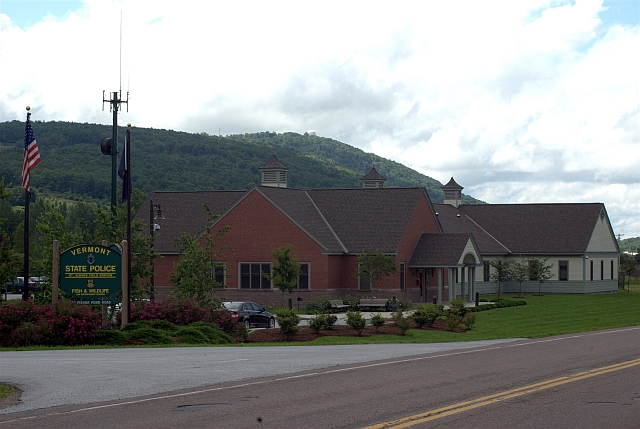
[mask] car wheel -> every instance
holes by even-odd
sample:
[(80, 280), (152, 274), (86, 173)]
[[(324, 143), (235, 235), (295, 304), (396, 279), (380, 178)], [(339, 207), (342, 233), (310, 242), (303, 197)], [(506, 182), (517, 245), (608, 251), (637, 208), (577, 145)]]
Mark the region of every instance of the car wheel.
[(251, 324), (250, 323), (249, 319), (245, 319), (244, 322), (244, 324), (247, 330), (250, 329)]
[(275, 320), (274, 318), (270, 318), (269, 320), (268, 327), (272, 329), (275, 328)]

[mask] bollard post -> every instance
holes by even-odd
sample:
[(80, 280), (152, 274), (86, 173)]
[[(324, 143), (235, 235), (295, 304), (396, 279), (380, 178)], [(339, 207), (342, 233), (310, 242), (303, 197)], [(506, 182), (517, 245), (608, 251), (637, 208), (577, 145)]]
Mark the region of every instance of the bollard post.
[(433, 299), (433, 304), (437, 304), (437, 296), (434, 296)]
[(478, 307), (479, 305), (479, 292), (476, 292), (475, 295), (475, 306)]
[(292, 308), (292, 300), (290, 297), (288, 300), (288, 309), (291, 310)]

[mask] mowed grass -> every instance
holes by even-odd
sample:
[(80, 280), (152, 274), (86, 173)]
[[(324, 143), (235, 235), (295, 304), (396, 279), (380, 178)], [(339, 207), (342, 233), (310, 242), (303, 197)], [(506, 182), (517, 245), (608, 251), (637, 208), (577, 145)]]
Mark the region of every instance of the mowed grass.
[[(476, 322), (471, 330), (461, 333), (411, 329), (405, 336), (395, 335), (378, 335), (364, 338), (352, 337), (322, 337), (310, 344), (326, 345), (339, 344), (407, 343), (429, 343), (514, 338), (534, 338), (640, 325), (640, 292), (632, 288), (632, 292), (620, 291), (615, 294), (585, 295), (550, 295), (538, 296), (526, 295), (522, 298), (513, 298), (513, 295), (503, 295), (502, 299), (515, 299), (527, 301), (527, 305), (476, 312)], [(485, 297), (489, 300), (496, 297)]]

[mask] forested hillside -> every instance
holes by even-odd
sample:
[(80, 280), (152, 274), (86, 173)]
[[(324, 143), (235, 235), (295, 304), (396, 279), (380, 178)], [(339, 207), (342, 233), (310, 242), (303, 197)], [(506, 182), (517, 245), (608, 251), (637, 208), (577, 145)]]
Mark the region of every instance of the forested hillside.
[[(372, 167), (388, 179), (385, 185), (390, 187), (425, 186), (435, 204), (442, 201), (441, 183), (397, 163), (331, 139), (292, 133), (280, 134), (269, 132), (221, 137), (164, 130), (133, 127), (131, 131), (132, 141), (132, 172), (133, 186), (145, 192), (168, 190), (247, 189), (260, 181), (259, 167), (274, 155), (289, 168), (289, 186), (298, 188), (361, 187), (360, 179)], [(100, 152), (100, 143), (103, 138), (112, 136), (112, 127), (106, 125), (34, 121), (33, 127), (43, 161), (32, 171), (31, 182), (36, 194), (79, 201), (104, 202), (109, 201), (111, 181), (111, 159)], [(19, 185), (20, 181), (24, 133), (24, 121), (0, 122), (0, 177), (4, 177), (6, 184)], [(119, 149), (124, 138), (125, 128), (119, 127)], [(465, 203), (478, 202), (471, 197), (465, 196)]]

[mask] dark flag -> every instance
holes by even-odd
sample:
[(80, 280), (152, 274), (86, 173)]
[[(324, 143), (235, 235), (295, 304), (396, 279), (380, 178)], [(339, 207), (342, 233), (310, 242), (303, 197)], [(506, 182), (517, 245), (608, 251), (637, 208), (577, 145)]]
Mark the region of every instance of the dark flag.
[(30, 172), (40, 161), (40, 157), (38, 147), (36, 141), (29, 118), (29, 115), (27, 118), (25, 132), (25, 143), (23, 157), (22, 180), (22, 185), (26, 191), (30, 193)]
[(118, 172), (119, 177), (123, 180), (122, 195), (122, 203), (127, 202), (131, 193), (132, 187), (130, 173), (130, 165), (129, 167), (130, 158), (128, 153), (130, 149), (129, 144), (130, 132), (127, 130), (124, 141), (124, 145), (121, 158), (119, 167)]

